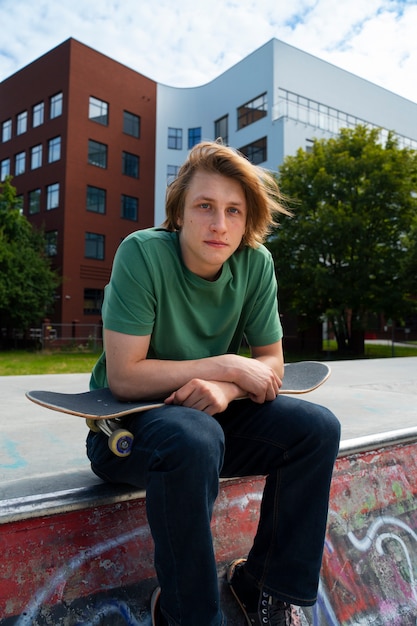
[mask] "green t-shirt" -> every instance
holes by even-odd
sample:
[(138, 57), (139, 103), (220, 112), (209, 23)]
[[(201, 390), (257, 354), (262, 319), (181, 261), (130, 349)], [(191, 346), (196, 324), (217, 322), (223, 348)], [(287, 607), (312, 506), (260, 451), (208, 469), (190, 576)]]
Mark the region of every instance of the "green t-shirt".
[[(278, 313), (276, 282), (272, 257), (263, 245), (255, 249), (247, 247), (233, 254), (223, 266), (220, 277), (212, 282), (201, 278), (189, 271), (182, 261), (178, 233), (153, 228), (132, 233), (121, 244), (116, 254), (110, 281), (106, 287), (102, 313), (104, 328), (126, 334), (151, 336), (148, 358), (168, 360), (183, 360), (196, 359), (228, 353), (237, 353), (245, 336), (249, 345), (260, 347), (281, 340), (282, 330)], [(94, 367), (90, 385), (93, 389), (107, 386), (105, 352)]]

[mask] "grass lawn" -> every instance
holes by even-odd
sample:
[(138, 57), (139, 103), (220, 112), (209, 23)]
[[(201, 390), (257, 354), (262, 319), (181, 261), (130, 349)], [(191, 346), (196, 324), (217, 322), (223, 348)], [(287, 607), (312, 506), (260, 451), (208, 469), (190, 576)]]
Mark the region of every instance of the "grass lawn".
[[(100, 353), (82, 352), (39, 352), (17, 351), (5, 351), (0, 353), (0, 376), (52, 374), (81, 373), (90, 373)], [(417, 345), (403, 346), (394, 345), (394, 355), (391, 343), (385, 344), (366, 344), (365, 353), (365, 358), (381, 358), (417, 356)], [(339, 358), (335, 351), (335, 346), (325, 342), (322, 355), (306, 355), (286, 354), (286, 361), (292, 361), (312, 359), (326, 361)]]
[(100, 353), (87, 353), (55, 352), (51, 353), (19, 351), (5, 351), (0, 353), (0, 376), (25, 375), (54, 374), (81, 373), (90, 373)]

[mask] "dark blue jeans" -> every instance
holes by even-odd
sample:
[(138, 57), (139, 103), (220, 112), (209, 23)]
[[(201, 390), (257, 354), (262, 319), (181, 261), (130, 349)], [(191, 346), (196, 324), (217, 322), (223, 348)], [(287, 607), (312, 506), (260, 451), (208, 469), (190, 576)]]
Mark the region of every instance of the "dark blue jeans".
[(330, 482), (340, 440), (340, 423), (328, 409), (293, 397), (279, 395), (274, 401), (260, 405), (247, 400), (234, 401), (226, 411), (213, 417), (199, 411), (178, 406), (167, 406), (136, 415), (126, 421), (126, 425), (135, 435), (134, 449), (129, 457), (120, 459), (109, 452), (106, 435), (89, 433), (87, 448), (93, 471), (106, 481), (127, 483), (146, 490), (147, 515), (155, 545), (155, 568), (162, 591), (161, 604), (171, 626), (219, 626), (225, 623), (219, 604), (218, 580), (210, 526), (212, 512), (219, 488), (219, 477), (266, 475), (266, 481), (261, 507), (259, 525), (247, 563), (248, 570), (263, 587), (279, 599), (301, 606), (315, 604), (322, 557), (327, 517)]

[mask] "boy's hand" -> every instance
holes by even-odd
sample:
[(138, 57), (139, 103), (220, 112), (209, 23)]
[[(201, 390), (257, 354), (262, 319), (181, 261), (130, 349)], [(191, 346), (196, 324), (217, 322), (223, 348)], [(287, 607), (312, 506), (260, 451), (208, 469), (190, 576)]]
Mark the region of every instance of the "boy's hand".
[(169, 396), (165, 401), (166, 404), (174, 404), (196, 409), (205, 412), (210, 415), (214, 415), (227, 409), (230, 402), (240, 396), (244, 395), (242, 391), (234, 383), (211, 381), (195, 378), (190, 381)]
[(262, 403), (266, 401), (271, 401), (277, 396), (282, 385), (282, 381), (271, 366), (262, 360), (257, 358), (248, 358), (236, 355), (224, 355), (229, 362), (233, 371), (233, 379), (240, 388), (244, 391), (244, 395), (253, 401), (258, 403)]

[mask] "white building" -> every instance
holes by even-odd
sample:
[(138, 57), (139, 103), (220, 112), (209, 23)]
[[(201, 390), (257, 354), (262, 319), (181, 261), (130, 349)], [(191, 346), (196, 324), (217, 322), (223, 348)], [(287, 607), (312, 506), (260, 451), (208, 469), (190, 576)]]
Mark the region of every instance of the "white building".
[(243, 151), (251, 161), (275, 172), (286, 155), (294, 154), (298, 148), (308, 149), (309, 143), (315, 138), (329, 138), (343, 127), (353, 127), (359, 123), (395, 131), (401, 145), (417, 149), (417, 104), (280, 41), (273, 39), (209, 83), (195, 88), (178, 88), (157, 84), (155, 202), (155, 225), (163, 222), (166, 184), (187, 156), (189, 148), (200, 140), (211, 140), (221, 137), (228, 144)]

